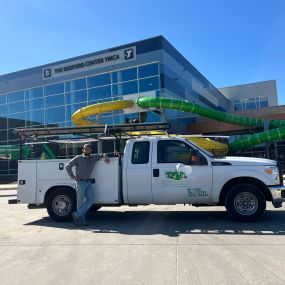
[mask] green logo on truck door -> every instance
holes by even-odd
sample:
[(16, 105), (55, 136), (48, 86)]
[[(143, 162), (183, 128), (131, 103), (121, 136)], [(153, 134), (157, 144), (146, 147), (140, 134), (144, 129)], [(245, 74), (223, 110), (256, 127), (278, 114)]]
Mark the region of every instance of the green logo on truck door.
[(182, 171), (173, 170), (175, 171), (171, 171), (165, 172), (166, 177), (173, 180), (179, 180), (186, 179), (187, 177), (186, 173)]

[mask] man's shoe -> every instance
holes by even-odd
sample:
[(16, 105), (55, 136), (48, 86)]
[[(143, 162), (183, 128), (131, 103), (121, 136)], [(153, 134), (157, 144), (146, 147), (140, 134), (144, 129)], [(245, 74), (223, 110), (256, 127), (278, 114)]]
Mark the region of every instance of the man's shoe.
[(79, 226), (80, 223), (78, 222), (80, 222), (78, 218), (75, 213), (76, 212), (72, 212), (73, 223), (77, 226)]

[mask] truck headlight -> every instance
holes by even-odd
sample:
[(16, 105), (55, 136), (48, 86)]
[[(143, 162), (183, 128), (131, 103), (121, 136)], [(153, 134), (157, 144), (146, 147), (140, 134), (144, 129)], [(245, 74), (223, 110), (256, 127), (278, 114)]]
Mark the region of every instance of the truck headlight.
[(277, 166), (266, 166), (264, 170), (266, 174), (270, 175), (271, 177), (275, 182), (275, 183), (279, 185), (280, 183), (279, 171)]

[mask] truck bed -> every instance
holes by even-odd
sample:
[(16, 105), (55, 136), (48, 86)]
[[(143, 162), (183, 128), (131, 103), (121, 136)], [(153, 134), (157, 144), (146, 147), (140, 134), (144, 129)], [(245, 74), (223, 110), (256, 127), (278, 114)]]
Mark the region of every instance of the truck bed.
[[(75, 183), (68, 175), (65, 167), (69, 160), (65, 159), (57, 159), (55, 160), (21, 160), (18, 164), (18, 202), (32, 204), (43, 204), (46, 192), (51, 187), (55, 185), (60, 186), (66, 186), (75, 188)], [(95, 164), (91, 177), (96, 179), (96, 183), (92, 185), (94, 193), (94, 204), (116, 204), (120, 203), (120, 185), (121, 177), (120, 179), (119, 158), (110, 158), (110, 164), (105, 164), (102, 159)]]

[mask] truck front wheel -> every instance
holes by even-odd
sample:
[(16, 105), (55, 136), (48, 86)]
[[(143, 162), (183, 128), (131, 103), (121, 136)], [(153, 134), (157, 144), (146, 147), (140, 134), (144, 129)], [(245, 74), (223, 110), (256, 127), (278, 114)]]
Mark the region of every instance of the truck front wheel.
[(260, 218), (264, 214), (266, 207), (266, 199), (263, 193), (259, 188), (254, 185), (243, 183), (245, 184), (234, 185), (229, 191), (226, 196), (225, 202), (225, 206), (229, 214), (233, 219), (244, 222), (253, 222)]
[(48, 196), (46, 200), (47, 211), (50, 217), (54, 220), (58, 222), (63, 222), (72, 220), (71, 219), (71, 214), (76, 208), (76, 196), (75, 192), (70, 189), (62, 187), (60, 187), (51, 192)]

